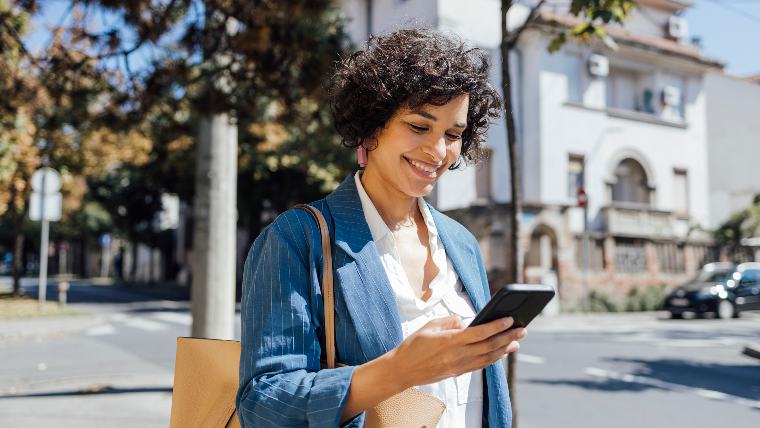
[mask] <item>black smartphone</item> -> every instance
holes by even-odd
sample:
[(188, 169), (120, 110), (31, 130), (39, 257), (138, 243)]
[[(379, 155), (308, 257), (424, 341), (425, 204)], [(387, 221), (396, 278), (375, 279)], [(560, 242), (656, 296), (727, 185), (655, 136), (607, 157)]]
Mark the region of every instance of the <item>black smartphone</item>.
[(507, 284), (497, 291), (485, 307), (480, 311), (469, 325), (471, 327), (489, 322), (499, 318), (510, 316), (514, 318), (514, 324), (510, 329), (527, 326), (543, 309), (556, 293), (551, 286), (536, 284)]

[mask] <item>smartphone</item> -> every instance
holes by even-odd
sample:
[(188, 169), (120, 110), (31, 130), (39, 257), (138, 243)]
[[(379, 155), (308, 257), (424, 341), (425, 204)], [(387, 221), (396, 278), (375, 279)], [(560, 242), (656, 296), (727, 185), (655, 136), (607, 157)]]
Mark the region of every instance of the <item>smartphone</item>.
[(538, 284), (507, 284), (498, 290), (487, 304), (475, 317), (468, 327), (472, 327), (492, 321), (496, 319), (511, 316), (514, 320), (513, 326), (509, 330), (521, 327), (526, 327), (543, 309), (556, 293), (551, 286)]

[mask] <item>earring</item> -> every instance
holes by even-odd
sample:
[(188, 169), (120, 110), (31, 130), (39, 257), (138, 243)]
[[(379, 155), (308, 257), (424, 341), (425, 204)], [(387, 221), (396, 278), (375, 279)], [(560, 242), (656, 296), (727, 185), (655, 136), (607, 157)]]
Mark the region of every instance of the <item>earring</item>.
[(357, 160), (360, 167), (362, 168), (366, 167), (368, 159), (367, 148), (366, 149), (367, 140), (364, 140), (357, 148)]
[(367, 161), (367, 152), (366, 148), (362, 145), (360, 145), (357, 149), (357, 158), (359, 166), (362, 168), (366, 167)]

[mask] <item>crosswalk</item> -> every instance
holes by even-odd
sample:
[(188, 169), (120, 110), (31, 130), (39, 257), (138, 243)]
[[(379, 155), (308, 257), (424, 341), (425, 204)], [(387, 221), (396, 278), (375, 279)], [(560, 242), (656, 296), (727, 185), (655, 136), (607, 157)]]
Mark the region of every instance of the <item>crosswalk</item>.
[[(85, 330), (84, 334), (88, 336), (102, 336), (115, 335), (127, 328), (136, 329), (149, 332), (160, 332), (175, 329), (179, 326), (186, 328), (192, 325), (192, 314), (185, 312), (170, 312), (157, 311), (137, 314), (117, 313), (106, 315), (103, 319), (103, 323), (96, 325)], [(239, 314), (236, 322), (239, 323)]]

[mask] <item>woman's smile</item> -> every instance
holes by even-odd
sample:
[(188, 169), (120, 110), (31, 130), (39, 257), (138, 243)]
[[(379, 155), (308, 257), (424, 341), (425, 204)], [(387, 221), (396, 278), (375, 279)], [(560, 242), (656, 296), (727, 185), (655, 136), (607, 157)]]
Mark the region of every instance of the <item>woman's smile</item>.
[(405, 156), (402, 156), (410, 167), (413, 172), (420, 177), (430, 180), (435, 180), (438, 175), (437, 170), (438, 168), (429, 164), (422, 162), (410, 159)]

